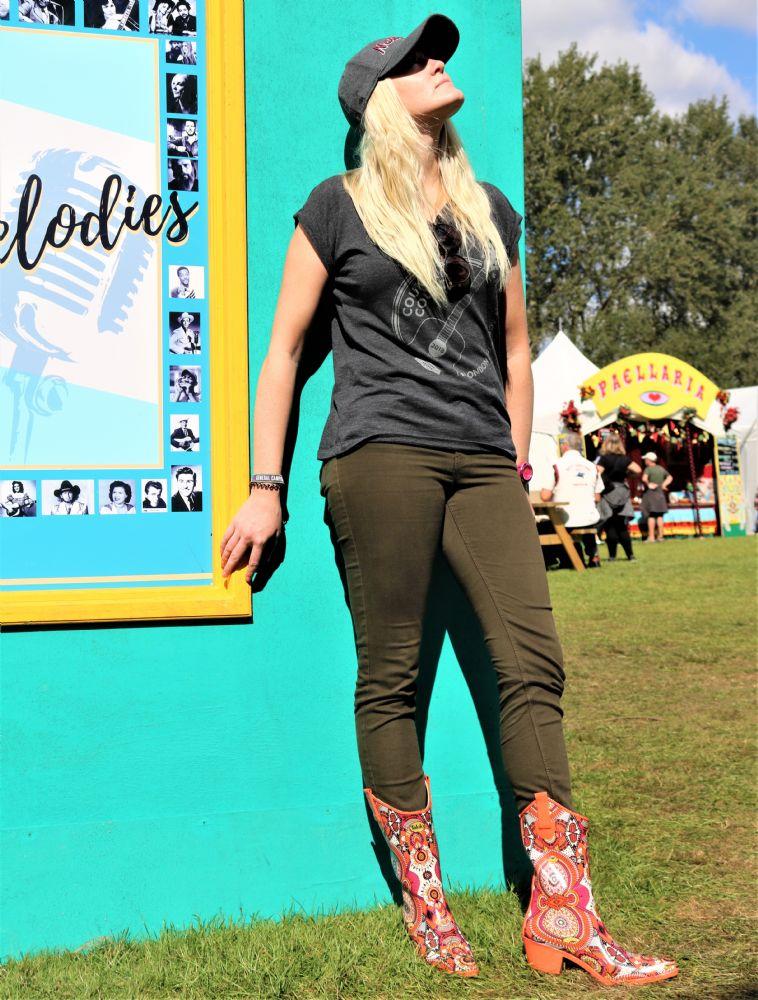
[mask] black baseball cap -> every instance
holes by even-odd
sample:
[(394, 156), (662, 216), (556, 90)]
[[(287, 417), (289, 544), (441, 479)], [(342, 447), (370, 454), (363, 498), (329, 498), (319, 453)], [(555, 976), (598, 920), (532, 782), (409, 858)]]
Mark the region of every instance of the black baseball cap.
[(370, 43), (363, 48), (347, 62), (338, 85), (338, 97), (343, 111), (351, 127), (360, 128), (362, 116), (368, 101), (378, 81), (387, 76), (419, 47), (429, 56), (446, 62), (456, 50), (459, 40), (459, 32), (454, 22), (443, 14), (432, 14), (407, 36), (389, 36)]

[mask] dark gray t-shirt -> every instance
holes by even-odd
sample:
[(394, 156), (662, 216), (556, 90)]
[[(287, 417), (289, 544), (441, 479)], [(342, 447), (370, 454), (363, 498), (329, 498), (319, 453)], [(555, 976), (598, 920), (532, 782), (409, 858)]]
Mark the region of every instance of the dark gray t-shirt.
[[(505, 357), (502, 293), (496, 290), (496, 267), (485, 282), (482, 262), (471, 252), (471, 292), (457, 302), (448, 302), (442, 311), (406, 269), (372, 242), (338, 173), (317, 184), (295, 217), (330, 275), (325, 293), (330, 297), (330, 326), (335, 380), (329, 413), (317, 453), (321, 460), (346, 452), (367, 440), (408, 443), (461, 451), (496, 451), (516, 458), (504, 396)], [(522, 217), (495, 185), (481, 182), (489, 197), (494, 218), (511, 261), (520, 236)]]

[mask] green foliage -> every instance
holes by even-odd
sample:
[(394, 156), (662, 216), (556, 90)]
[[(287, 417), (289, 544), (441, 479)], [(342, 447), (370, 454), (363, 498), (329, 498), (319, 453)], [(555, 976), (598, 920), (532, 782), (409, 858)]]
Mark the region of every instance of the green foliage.
[(627, 354), (650, 349), (671, 353), (696, 366), (721, 387), (758, 382), (756, 250), (756, 117), (741, 115), (736, 125), (730, 121), (726, 99), (693, 102), (684, 114), (672, 117), (659, 112), (637, 69), (624, 62), (596, 69), (596, 56), (579, 53), (575, 44), (545, 68), (538, 57), (527, 62), (524, 81), (528, 318), (535, 345), (553, 333), (561, 319), (565, 332), (600, 367)]

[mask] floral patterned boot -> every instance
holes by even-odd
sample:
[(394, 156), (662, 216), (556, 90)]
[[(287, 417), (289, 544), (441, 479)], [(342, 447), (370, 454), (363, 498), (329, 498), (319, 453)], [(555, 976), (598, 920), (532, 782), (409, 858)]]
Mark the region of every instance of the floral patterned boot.
[(575, 963), (605, 985), (634, 985), (668, 979), (678, 974), (678, 968), (674, 961), (630, 952), (618, 945), (608, 932), (597, 913), (591, 886), (587, 837), (590, 820), (556, 802), (542, 790), (520, 814), (522, 840), (534, 867), (530, 902), (523, 924), (522, 933), (527, 959), (532, 968), (545, 973), (560, 974), (564, 958)]
[(469, 943), (461, 932), (448, 907), (442, 885), (438, 848), (432, 824), (430, 780), (425, 775), (427, 806), (421, 811), (405, 811), (396, 809), (375, 796), (369, 787), (364, 789), (369, 805), (390, 849), (393, 867), (402, 887), (404, 921), (408, 932), (420, 955), (430, 964), (443, 971), (465, 977), (477, 976), (479, 970), (474, 960)]

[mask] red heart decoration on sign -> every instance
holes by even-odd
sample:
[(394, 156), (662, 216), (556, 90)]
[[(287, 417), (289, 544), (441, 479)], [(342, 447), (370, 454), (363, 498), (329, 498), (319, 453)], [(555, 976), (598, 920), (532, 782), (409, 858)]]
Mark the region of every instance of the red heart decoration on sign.
[(657, 402), (661, 397), (660, 393), (654, 392), (649, 392), (648, 395), (649, 399), (653, 402)]

